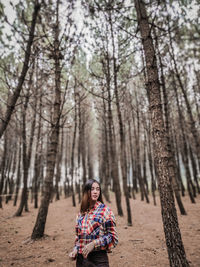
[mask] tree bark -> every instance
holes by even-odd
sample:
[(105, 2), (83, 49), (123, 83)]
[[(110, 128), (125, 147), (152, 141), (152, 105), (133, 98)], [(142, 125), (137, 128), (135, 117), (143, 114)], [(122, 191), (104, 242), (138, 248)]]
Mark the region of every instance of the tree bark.
[[(29, 87), (26, 96), (24, 106), (22, 112), (22, 151), (23, 169), (23, 186), (21, 198), (19, 207), (15, 214), (15, 216), (21, 216), (22, 212), (27, 200), (27, 188), (28, 170), (28, 165), (27, 144), (26, 125), (26, 114), (28, 105), (29, 97), (29, 93), (30, 87)], [(29, 86), (30, 85), (31, 82), (29, 82)], [(30, 79), (31, 81), (31, 78)]]
[(16, 206), (18, 198), (18, 194), (20, 189), (20, 182), (21, 178), (20, 180), (21, 174), (21, 137), (20, 139), (19, 145), (18, 160), (17, 175), (16, 181), (15, 196), (13, 206)]
[(27, 45), (25, 52), (25, 56), (23, 65), (22, 69), (18, 82), (18, 84), (13, 94), (9, 97), (8, 102), (7, 109), (4, 117), (0, 122), (0, 138), (1, 138), (10, 120), (12, 114), (14, 110), (16, 103), (18, 99), (24, 83), (27, 72), (29, 68), (29, 64), (31, 53), (32, 44), (33, 44), (35, 28), (38, 15), (40, 9), (40, 5), (38, 2), (38, 0), (35, 0), (34, 10), (32, 16), (32, 20), (30, 30), (29, 37)]
[(49, 141), (47, 149), (47, 168), (46, 175), (44, 183), (44, 190), (42, 199), (37, 218), (31, 237), (31, 239), (35, 239), (43, 237), (44, 233), (47, 215), (53, 186), (53, 182), (54, 172), (56, 160), (57, 151), (59, 136), (60, 109), (61, 103), (61, 95), (60, 80), (61, 76), (60, 59), (60, 53), (59, 44), (60, 46), (59, 37), (59, 22), (58, 18), (59, 6), (59, 0), (57, 0), (56, 5), (56, 14), (55, 37), (54, 42), (55, 76), (55, 95), (53, 115), (53, 120), (51, 126), (51, 133), (48, 141)]
[(171, 163), (174, 168), (174, 173), (177, 175), (172, 177), (172, 183), (175, 196), (176, 200), (178, 204), (179, 209), (182, 215), (186, 215), (187, 214), (185, 210), (184, 206), (181, 199), (180, 190), (178, 183), (178, 174), (176, 162), (175, 157), (175, 153), (173, 141), (172, 136), (172, 129), (171, 124), (169, 118), (170, 111), (170, 107), (168, 99), (167, 91), (166, 90), (165, 79), (164, 74), (162, 61), (160, 52), (159, 47), (158, 41), (155, 29), (154, 28), (154, 33), (156, 40), (156, 47), (158, 52), (158, 56), (160, 67), (161, 77), (161, 81), (162, 87), (161, 85), (163, 95), (164, 107), (164, 116), (166, 132), (167, 132), (168, 142), (169, 149), (171, 150), (173, 158)]
[(184, 267), (189, 266), (186, 256), (179, 227), (177, 214), (175, 206), (173, 192), (171, 182), (172, 176), (175, 176), (174, 170), (173, 166), (170, 166), (172, 155), (171, 151), (168, 148), (168, 141), (163, 119), (162, 105), (161, 101), (160, 88), (158, 74), (158, 69), (156, 59), (155, 50), (145, 5), (143, 1), (135, 0), (135, 5), (137, 14), (137, 18), (142, 39), (142, 43), (145, 55), (145, 59), (148, 79), (149, 101), (149, 108), (151, 115), (154, 142), (155, 158), (155, 162), (157, 170), (159, 185), (162, 215), (163, 224), (164, 230), (170, 265), (172, 267)]
[(72, 144), (71, 157), (71, 169), (70, 171), (71, 175), (72, 191), (72, 202), (74, 208), (76, 205), (75, 193), (74, 186), (74, 157), (76, 141), (77, 127), (77, 101), (76, 86), (76, 81), (75, 79), (74, 90), (74, 128)]
[(127, 163), (126, 146), (126, 142), (124, 128), (121, 111), (119, 99), (118, 84), (117, 69), (118, 69), (116, 61), (115, 49), (115, 45), (113, 28), (113, 24), (112, 19), (111, 12), (109, 12), (109, 21), (111, 33), (112, 45), (113, 66), (114, 86), (114, 92), (116, 100), (117, 112), (119, 128), (120, 142), (120, 162), (122, 173), (123, 189), (125, 197), (127, 210), (127, 222), (129, 226), (132, 226), (132, 219), (130, 203), (129, 196), (129, 192), (127, 184)]
[(108, 52), (106, 50), (105, 61), (104, 63), (103, 61), (103, 68), (106, 78), (106, 86), (108, 98), (108, 138), (109, 142), (110, 160), (110, 169), (111, 167), (110, 173), (113, 180), (113, 186), (115, 194), (115, 198), (117, 207), (118, 214), (119, 216), (123, 216), (123, 212), (121, 204), (121, 190), (119, 181), (119, 177), (118, 162), (116, 152), (116, 146), (114, 136), (113, 121), (111, 95), (111, 91), (110, 84), (111, 80), (110, 67), (110, 61)]

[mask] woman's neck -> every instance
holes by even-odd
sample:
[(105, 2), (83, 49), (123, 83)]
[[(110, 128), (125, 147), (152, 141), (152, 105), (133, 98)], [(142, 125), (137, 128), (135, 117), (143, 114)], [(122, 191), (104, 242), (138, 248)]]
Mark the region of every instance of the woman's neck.
[(90, 200), (89, 209), (90, 207), (90, 209), (94, 207), (97, 201)]

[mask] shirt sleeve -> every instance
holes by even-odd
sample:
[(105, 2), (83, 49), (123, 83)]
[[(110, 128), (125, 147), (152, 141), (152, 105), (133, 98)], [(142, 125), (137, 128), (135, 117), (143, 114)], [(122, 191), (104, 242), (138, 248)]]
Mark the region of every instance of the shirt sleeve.
[(116, 224), (114, 214), (110, 211), (109, 217), (108, 217), (104, 223), (105, 234), (97, 239), (94, 240), (95, 249), (96, 248), (107, 247), (108, 249), (108, 250), (117, 245), (118, 241), (118, 237), (116, 229)]
[(74, 249), (75, 247), (78, 251), (79, 250), (80, 244), (79, 245), (78, 231), (78, 220), (79, 216), (78, 214), (76, 219), (75, 234), (75, 244)]

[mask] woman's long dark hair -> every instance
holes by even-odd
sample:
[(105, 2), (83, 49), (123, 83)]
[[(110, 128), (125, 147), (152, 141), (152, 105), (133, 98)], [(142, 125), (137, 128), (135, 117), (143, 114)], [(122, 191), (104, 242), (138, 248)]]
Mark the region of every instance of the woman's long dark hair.
[(89, 179), (85, 184), (83, 191), (82, 201), (81, 202), (80, 211), (82, 214), (86, 212), (89, 208), (90, 203), (91, 191), (92, 185), (93, 183), (97, 183), (99, 185), (100, 189), (100, 194), (97, 200), (98, 201), (102, 202), (103, 203), (104, 203), (102, 197), (102, 193), (100, 184), (97, 180), (93, 179)]

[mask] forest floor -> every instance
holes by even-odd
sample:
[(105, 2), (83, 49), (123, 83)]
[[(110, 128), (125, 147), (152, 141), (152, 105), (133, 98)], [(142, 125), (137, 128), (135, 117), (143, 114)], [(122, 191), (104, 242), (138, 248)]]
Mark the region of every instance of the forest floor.
[[(45, 267), (64, 266), (75, 267), (75, 262), (69, 260), (68, 255), (73, 247), (74, 241), (74, 227), (76, 215), (78, 211), (78, 206), (73, 208), (71, 198), (55, 201), (50, 204), (45, 231), (45, 237), (38, 241), (31, 243), (27, 241), (31, 234), (34, 226), (38, 210), (34, 209), (32, 204), (29, 204), (29, 212), (23, 213), (22, 217), (12, 217), (16, 210), (12, 202), (4, 206), (0, 213), (0, 267), (15, 266), (36, 267), (34, 266)], [(126, 226), (126, 216), (122, 217), (118, 217), (113, 193), (111, 196), (112, 203), (107, 204), (115, 212), (117, 224), (117, 229), (119, 237), (119, 243), (112, 253), (109, 254), (110, 267), (116, 267), (120, 266), (127, 267), (164, 267), (169, 266), (168, 256), (164, 237), (159, 199), (157, 196), (157, 206), (154, 206), (152, 199), (150, 204), (140, 201), (140, 197), (138, 194), (136, 200), (131, 199), (133, 226), (131, 227)], [(192, 204), (187, 196), (182, 199), (187, 212), (188, 216), (181, 216), (178, 209), (179, 223), (187, 257), (191, 267), (200, 267), (200, 195), (196, 200), (196, 204)], [(125, 203), (123, 202), (123, 208), (125, 214)]]

